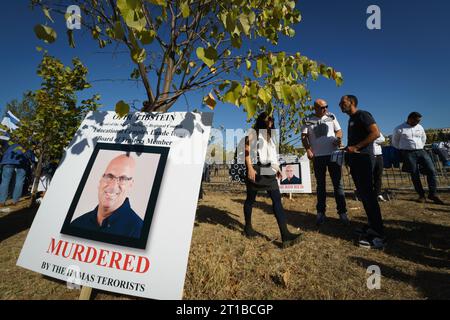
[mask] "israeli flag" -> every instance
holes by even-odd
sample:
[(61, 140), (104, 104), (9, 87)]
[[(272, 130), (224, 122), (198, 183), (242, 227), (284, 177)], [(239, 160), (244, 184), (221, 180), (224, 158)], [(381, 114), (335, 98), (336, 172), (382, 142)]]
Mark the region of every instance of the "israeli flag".
[(20, 121), (11, 111), (7, 111), (1, 123), (3, 125), (7, 127), (11, 130), (13, 130), (17, 129), (20, 122)]
[[(4, 117), (1, 122), (2, 125), (6, 126), (9, 130), (13, 130), (17, 129), (19, 124), (20, 124), (20, 119), (15, 116), (11, 111), (7, 111)], [(6, 141), (10, 139), (8, 132), (5, 130), (0, 128), (0, 140), (6, 140)]]

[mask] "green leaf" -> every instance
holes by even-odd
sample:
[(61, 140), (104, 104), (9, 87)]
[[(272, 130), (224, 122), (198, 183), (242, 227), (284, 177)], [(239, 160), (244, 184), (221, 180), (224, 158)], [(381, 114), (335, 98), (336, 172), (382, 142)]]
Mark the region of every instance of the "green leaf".
[(328, 79), (329, 77), (326, 66), (322, 64), (319, 67), (319, 73), (324, 77)]
[(226, 29), (230, 34), (234, 32), (236, 28), (236, 24), (235, 22), (236, 20), (233, 14), (229, 12), (226, 16), (225, 27)]
[(341, 86), (343, 83), (343, 78), (341, 72), (336, 72), (336, 77), (335, 81), (337, 86)]
[(251, 62), (251, 60), (250, 62), (247, 58), (246, 61), (246, 66), (247, 70), (250, 70), (252, 65)]
[(166, 0), (146, 0), (153, 4), (158, 5), (165, 7), (167, 6)]
[(219, 85), (219, 90), (221, 90), (221, 91), (225, 89), (228, 85), (230, 85), (231, 82), (228, 80), (226, 80)]
[(306, 97), (306, 90), (303, 85), (299, 84), (298, 84), (291, 87), (292, 91), (292, 94), (295, 100), (301, 100), (305, 95)]
[(289, 37), (294, 37), (295, 35), (295, 30), (293, 28), (289, 28), (288, 33)]
[(153, 30), (144, 30), (139, 33), (140, 40), (142, 44), (147, 45), (152, 43), (156, 35), (156, 32)]
[(258, 58), (257, 61), (257, 68), (258, 76), (260, 77), (265, 74), (268, 70), (267, 65), (267, 59), (265, 58)]
[(74, 39), (73, 30), (69, 30), (71, 29), (67, 30), (67, 33), (69, 45), (70, 47), (75, 48), (75, 44)]
[(43, 12), (46, 17), (53, 23), (54, 23), (54, 21), (51, 16), (48, 8), (44, 7), (43, 8)]
[(255, 115), (257, 106), (257, 100), (252, 98), (253, 97), (244, 97), (241, 102), (244, 107), (246, 112), (247, 112), (247, 119), (251, 119)]
[(282, 97), (283, 100), (285, 105), (287, 105), (291, 103), (292, 101), (292, 90), (290, 85), (284, 84), (281, 89)]
[(232, 46), (239, 49), (240, 47), (241, 49), (242, 44), (242, 40), (240, 36), (240, 35), (233, 34), (231, 38)]
[(57, 33), (51, 27), (45, 26), (41, 24), (39, 24), (34, 27), (34, 31), (37, 37), (42, 40), (46, 41), (48, 43), (52, 43), (56, 40), (57, 36)]
[(122, 100), (120, 100), (120, 101), (116, 103), (115, 110), (115, 111), (119, 116), (123, 116), (127, 115), (130, 109), (130, 106)]
[(117, 6), (121, 11), (132, 10), (136, 10), (139, 6), (141, 1), (139, 0), (117, 0)]
[(187, 2), (182, 2), (180, 6), (180, 9), (182, 13), (183, 18), (185, 18), (189, 17), (190, 13), (190, 10), (188, 2), (186, 1)]
[(236, 81), (232, 81), (231, 87), (223, 97), (225, 102), (227, 102), (237, 105), (235, 106), (239, 106), (239, 99), (241, 95), (242, 89), (242, 87), (240, 83)]
[(248, 16), (244, 14), (241, 14), (239, 17), (239, 21), (243, 31), (247, 37), (250, 33), (250, 30), (251, 26), (249, 22)]
[(208, 47), (206, 50), (202, 47), (198, 47), (196, 51), (197, 57), (201, 60), (209, 67), (210, 67), (216, 62), (218, 58), (216, 49), (212, 47)]
[(144, 62), (146, 58), (146, 50), (143, 48), (134, 48), (131, 52), (131, 57), (134, 62), (138, 64)]
[(124, 31), (122, 25), (120, 21), (116, 21), (114, 25), (114, 38), (118, 40), (122, 40), (124, 37)]
[(129, 27), (138, 31), (142, 31), (146, 26), (147, 22), (144, 14), (140, 6), (141, 2), (140, 0), (117, 0), (117, 6), (125, 22)]
[(258, 92), (258, 96), (264, 103), (265, 104), (269, 103), (271, 101), (272, 97), (271, 93), (267, 90), (263, 88), (260, 88)]
[(101, 29), (100, 27), (96, 25), (92, 31), (92, 35), (94, 39), (98, 39), (100, 35)]
[(217, 103), (212, 93), (209, 93), (208, 95), (204, 97), (203, 102), (206, 105), (213, 111)]

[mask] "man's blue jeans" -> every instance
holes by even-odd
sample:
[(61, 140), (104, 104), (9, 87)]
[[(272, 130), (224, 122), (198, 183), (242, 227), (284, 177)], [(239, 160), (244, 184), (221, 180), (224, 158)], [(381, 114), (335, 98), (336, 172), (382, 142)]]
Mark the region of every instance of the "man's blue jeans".
[(317, 212), (326, 213), (326, 175), (327, 167), (331, 178), (334, 189), (334, 195), (337, 207), (338, 214), (346, 213), (346, 204), (345, 195), (342, 182), (342, 167), (335, 163), (336, 162), (331, 162), (331, 156), (319, 156), (313, 158), (314, 170), (315, 175), (317, 184), (317, 204), (316, 206)]
[(15, 165), (4, 165), (2, 172), (2, 180), (0, 186), (0, 203), (5, 203), (8, 197), (9, 188), (10, 182), (15, 170), (16, 174), (14, 187), (13, 194), (13, 203), (17, 203), (20, 198), (22, 194), (23, 186), (26, 174), (26, 170), (22, 168)]
[(432, 196), (436, 195), (437, 189), (437, 184), (436, 173), (434, 165), (429, 155), (425, 150), (421, 149), (422, 150), (403, 150), (402, 154), (404, 160), (407, 164), (411, 172), (411, 177), (414, 187), (416, 191), (422, 198), (426, 195), (421, 182), (420, 177), (419, 165), (423, 167), (425, 172), (427, 176), (427, 180), (429, 189), (429, 195)]

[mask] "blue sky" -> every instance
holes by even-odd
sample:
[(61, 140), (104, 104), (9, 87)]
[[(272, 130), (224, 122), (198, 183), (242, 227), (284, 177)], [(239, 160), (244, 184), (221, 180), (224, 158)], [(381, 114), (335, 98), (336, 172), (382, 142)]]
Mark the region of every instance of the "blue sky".
[[(310, 85), (313, 99), (320, 97), (328, 101), (331, 112), (335, 112), (346, 132), (347, 116), (340, 113), (337, 104), (343, 94), (355, 94), (359, 99), (361, 108), (372, 112), (384, 134), (390, 134), (395, 126), (403, 122), (410, 111), (420, 111), (423, 115), (424, 128), (450, 127), (450, 24), (448, 17), (450, 10), (450, 1), (444, 0), (415, 1), (397, 0), (347, 0), (343, 1), (305, 0), (296, 2), (304, 19), (296, 27), (296, 36), (292, 38), (282, 38), (277, 49), (293, 53), (298, 51), (309, 57), (333, 67), (344, 74), (344, 85), (338, 88), (332, 81), (322, 79)], [(46, 45), (35, 37), (33, 30), (35, 24), (44, 22), (45, 18), (40, 10), (30, 11), (28, 0), (9, 1), (0, 14), (2, 49), (0, 53), (2, 85), (0, 91), (0, 105), (2, 109), (9, 100), (21, 97), (25, 90), (38, 88), (41, 81), (35, 72), (42, 55), (35, 50), (40, 45), (67, 64), (75, 56), (79, 57), (89, 69), (89, 77), (94, 87), (80, 95), (80, 99), (100, 92), (105, 109), (112, 109), (118, 100), (136, 101), (138, 105), (146, 98), (143, 86), (124, 81), (106, 82), (92, 80), (128, 78), (133, 66), (126, 54), (111, 55), (112, 46), (102, 51), (84, 30), (76, 31), (76, 48), (72, 49), (68, 46), (62, 17), (54, 14), (58, 39), (53, 45)], [(215, 109), (214, 126), (222, 125), (228, 128), (247, 127), (246, 114), (232, 105), (219, 103)], [(381, 8), (381, 30), (367, 30), (366, 25), (366, 8), (374, 3)], [(200, 91), (189, 95), (187, 99), (191, 109), (210, 110), (201, 108), (201, 98), (209, 91)], [(187, 111), (186, 99), (180, 98), (173, 111)]]

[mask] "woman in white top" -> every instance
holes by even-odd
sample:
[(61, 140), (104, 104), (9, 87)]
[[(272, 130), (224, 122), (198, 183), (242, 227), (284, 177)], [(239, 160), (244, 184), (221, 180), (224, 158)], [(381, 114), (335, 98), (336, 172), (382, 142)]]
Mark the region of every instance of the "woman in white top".
[[(271, 198), (273, 205), (273, 210), (280, 230), (282, 241), (282, 247), (285, 248), (297, 243), (300, 239), (300, 234), (294, 234), (288, 231), (285, 214), (281, 201), (281, 196), (276, 176), (281, 177), (280, 167), (278, 161), (278, 156), (274, 139), (271, 134), (271, 130), (274, 129), (274, 120), (268, 113), (262, 112), (257, 119), (254, 128), (256, 132), (254, 132), (246, 137), (245, 152), (245, 161), (247, 169), (247, 179), (246, 183), (247, 191), (247, 196), (244, 205), (245, 226), (244, 231), (245, 235), (250, 238), (254, 237), (258, 234), (253, 230), (251, 220), (253, 202), (255, 202), (258, 191), (266, 191)], [(256, 161), (251, 159), (251, 151), (256, 149)]]

